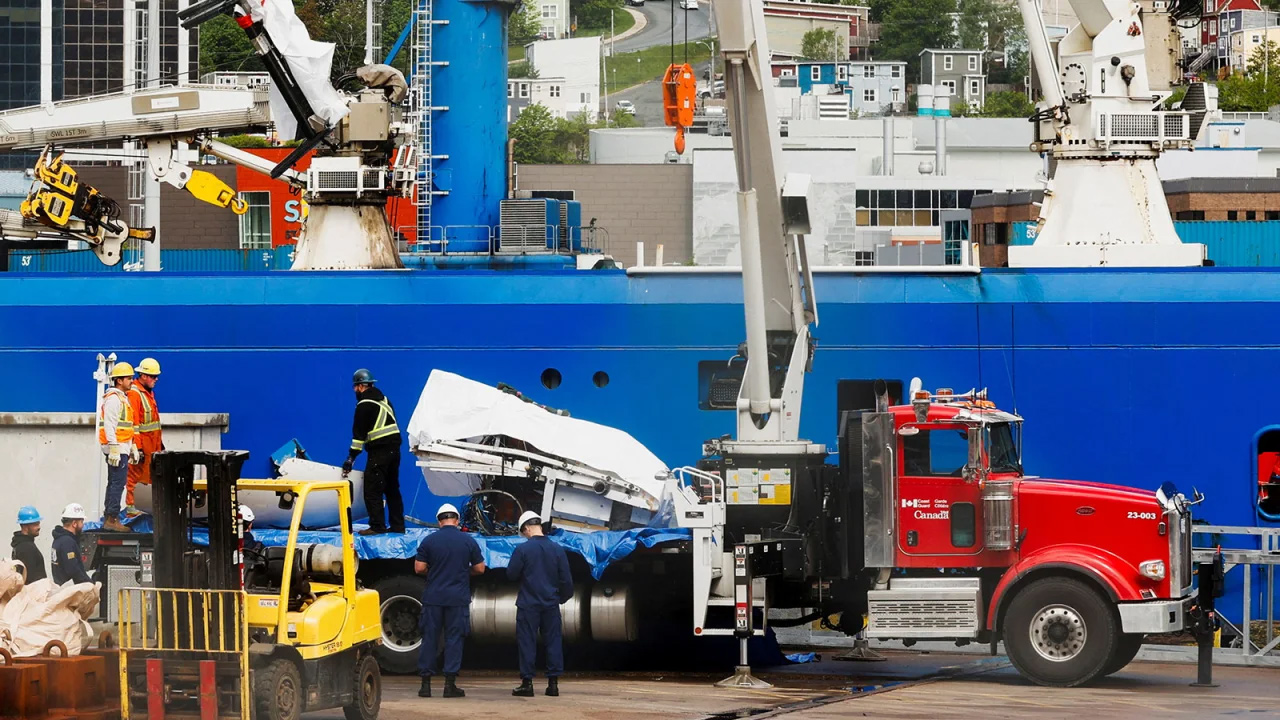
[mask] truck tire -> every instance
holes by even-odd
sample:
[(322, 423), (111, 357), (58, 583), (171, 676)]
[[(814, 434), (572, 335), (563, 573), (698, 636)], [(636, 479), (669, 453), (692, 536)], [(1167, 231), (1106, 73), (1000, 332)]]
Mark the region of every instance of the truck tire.
[(1131, 663), (1141, 649), (1145, 636), (1140, 634), (1121, 634), (1116, 650), (1103, 673), (1103, 676), (1109, 676), (1121, 670)]
[(278, 658), (271, 661), (263, 667), (255, 670), (253, 676), (253, 685), (257, 711), (255, 720), (299, 720), (305, 696), (300, 675), (297, 666), (290, 660)]
[(365, 653), (358, 662), (355, 669), (352, 702), (343, 708), (345, 720), (376, 720), (379, 712), (382, 692), (379, 666), (373, 655)]
[(426, 583), (425, 578), (402, 574), (385, 577), (374, 584), (372, 588), (379, 593), (380, 599), (383, 642), (375, 649), (376, 660), (385, 672), (398, 674), (417, 674), (419, 649), (421, 642), (421, 599)]
[(1103, 675), (1116, 655), (1121, 635), (1116, 614), (1110, 602), (1085, 582), (1067, 577), (1049, 577), (1032, 582), (1013, 597), (1006, 612), (1002, 628), (1003, 637), (1010, 661), (1021, 674), (1037, 684), (1056, 687), (1072, 687), (1088, 683)]

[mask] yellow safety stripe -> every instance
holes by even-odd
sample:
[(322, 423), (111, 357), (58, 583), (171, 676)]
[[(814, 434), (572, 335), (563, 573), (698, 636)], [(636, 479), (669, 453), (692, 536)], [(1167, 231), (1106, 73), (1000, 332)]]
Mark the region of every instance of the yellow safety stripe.
[[(124, 392), (114, 388), (108, 389), (104, 396), (104, 400), (109, 395), (119, 393), (122, 398), (120, 412), (117, 425), (117, 435), (122, 430), (129, 430), (131, 434), (134, 429), (131, 414), (131, 407)], [(101, 432), (105, 430), (105, 424), (103, 413), (99, 412), (98, 428)]]
[(162, 428), (157, 413), (153, 412), (153, 406), (145, 394), (135, 388), (131, 388), (129, 392), (138, 394), (143, 410), (143, 422), (134, 428), (136, 431), (141, 433), (158, 431)]
[(361, 449), (364, 443), (399, 434), (399, 429), (392, 409), (388, 401), (384, 400), (378, 401), (370, 399), (363, 399), (360, 403), (368, 402), (379, 406), (379, 413), (374, 425), (368, 434), (364, 442), (353, 440), (352, 449)]
[(359, 451), (363, 449), (365, 442), (363, 441), (352, 439), (351, 449), (354, 450)]

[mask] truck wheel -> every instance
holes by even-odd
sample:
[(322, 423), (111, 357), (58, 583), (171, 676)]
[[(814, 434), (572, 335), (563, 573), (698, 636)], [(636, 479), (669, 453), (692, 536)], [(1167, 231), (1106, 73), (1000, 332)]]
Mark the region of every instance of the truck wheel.
[(354, 680), (352, 702), (342, 709), (347, 720), (376, 720), (379, 712), (381, 699), (381, 677), (378, 663), (371, 654), (364, 654), (356, 665)]
[(257, 708), (256, 720), (298, 720), (301, 714), (304, 697), (301, 678), (297, 667), (292, 661), (278, 658), (271, 661), (263, 667), (254, 671), (254, 689)]
[(1079, 580), (1065, 577), (1051, 577), (1035, 581), (1013, 596), (1001, 630), (1010, 661), (1022, 675), (1041, 685), (1059, 687), (1071, 687), (1085, 684), (1103, 675), (1116, 653), (1120, 638), (1118, 622), (1111, 604), (1090, 586)]
[(1108, 676), (1118, 672), (1131, 663), (1141, 649), (1145, 636), (1140, 634), (1121, 634), (1116, 650), (1108, 663), (1103, 675)]
[(372, 586), (380, 595), (382, 634), (383, 643), (374, 650), (378, 662), (385, 672), (401, 674), (415, 674), (418, 667), (418, 651), (421, 644), (421, 631), (420, 627), (422, 607), (421, 600), (426, 583), (424, 578), (414, 575), (394, 575), (382, 579)]

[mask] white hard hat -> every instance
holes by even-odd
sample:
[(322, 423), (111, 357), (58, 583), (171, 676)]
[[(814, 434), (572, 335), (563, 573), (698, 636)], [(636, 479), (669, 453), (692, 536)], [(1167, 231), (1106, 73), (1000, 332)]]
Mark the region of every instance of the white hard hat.
[(61, 515), (62, 519), (77, 519), (82, 520), (86, 519), (86, 514), (84, 509), (79, 503), (69, 503), (64, 509)]
[(255, 516), (251, 508), (247, 505), (241, 504), (239, 507), (239, 513), (242, 521), (246, 523), (251, 523), (255, 521)]
[(531, 511), (526, 511), (519, 517), (518, 527), (522, 530), (528, 523), (533, 522), (541, 523), (541, 519), (538, 513)]
[(436, 515), (437, 521), (443, 516), (447, 514), (459, 515), (459, 512), (453, 504), (447, 503), (441, 505)]

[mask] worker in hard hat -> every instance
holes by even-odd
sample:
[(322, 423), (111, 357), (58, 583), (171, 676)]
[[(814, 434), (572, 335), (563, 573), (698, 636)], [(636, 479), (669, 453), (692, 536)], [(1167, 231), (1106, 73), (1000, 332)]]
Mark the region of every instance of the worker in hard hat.
[(53, 530), (52, 558), (51, 571), (53, 582), (59, 586), (71, 580), (76, 584), (91, 582), (81, 560), (78, 536), (82, 532), (86, 516), (84, 508), (79, 503), (71, 503), (66, 506), (62, 513), (61, 525)]
[(134, 517), (142, 513), (135, 506), (135, 488), (138, 483), (151, 485), (152, 455), (164, 449), (161, 437), (161, 421), (154, 393), (154, 389), (161, 371), (158, 362), (152, 358), (145, 358), (136, 366), (137, 378), (132, 384), (127, 393), (132, 414), (135, 419), (134, 440), (140, 459), (138, 463), (129, 465), (126, 488), (124, 514), (128, 517)]
[(119, 521), (122, 497), (126, 488), (128, 476), (127, 463), (138, 463), (141, 458), (133, 442), (134, 428), (133, 414), (127, 395), (132, 385), (135, 369), (127, 362), (118, 362), (112, 368), (110, 374), (111, 386), (107, 388), (102, 401), (97, 425), (98, 437), (107, 465), (107, 484), (104, 506), (103, 530), (125, 532), (131, 530)]
[(479, 544), (460, 530), (458, 509), (447, 502), (441, 506), (436, 515), (439, 529), (426, 537), (420, 544), (415, 557), (415, 573), (427, 576), (422, 601), (422, 641), (419, 654), (419, 670), (422, 678), (419, 697), (432, 697), (431, 677), (436, 674), (438, 639), (443, 629), (445, 643), (443, 671), (445, 678), (444, 698), (465, 697), (465, 692), (456, 686), (456, 677), (461, 667), (463, 643), (470, 626), (470, 576), (482, 574), (486, 568)]
[[(369, 370), (361, 368), (353, 374), (353, 386), (357, 399), (349, 455), (342, 467), (344, 478), (351, 472), (355, 460), (363, 449), (367, 454), (363, 494), (369, 518), (369, 527), (358, 532), (363, 535), (374, 535), (390, 532), (403, 534), (405, 526), (403, 502), (399, 484), (401, 434), (391, 403), (375, 385), (376, 381)], [(383, 507), (384, 494), (386, 499), (386, 516)]]
[(14, 533), (11, 543), (13, 559), (22, 563), (25, 569), (25, 584), (30, 584), (47, 577), (43, 555), (34, 543), (40, 532), (42, 518), (36, 507), (27, 505), (19, 509), (17, 520), (20, 529)]
[(541, 517), (533, 511), (525, 511), (519, 519), (520, 534), (528, 540), (514, 549), (506, 570), (507, 579), (520, 582), (517, 598), (516, 632), (521, 685), (512, 691), (512, 696), (534, 697), (533, 677), (538, 635), (541, 630), (546, 656), (547, 696), (559, 696), (558, 678), (564, 672), (560, 607), (573, 597), (573, 584), (565, 550), (544, 535)]
[(255, 515), (252, 509), (248, 505), (241, 504), (239, 507), (239, 513), (242, 526), (242, 546), (247, 553), (261, 554), (264, 548), (264, 544), (256, 539), (252, 533), (252, 526), (255, 519)]

